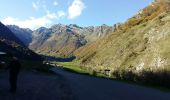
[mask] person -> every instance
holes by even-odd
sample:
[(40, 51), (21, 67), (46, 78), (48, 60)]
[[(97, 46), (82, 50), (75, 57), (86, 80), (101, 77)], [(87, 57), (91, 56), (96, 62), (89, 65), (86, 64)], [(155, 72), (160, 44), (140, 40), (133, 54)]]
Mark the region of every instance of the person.
[(21, 65), (18, 59), (18, 58), (13, 56), (11, 61), (8, 67), (9, 71), (9, 80), (10, 88), (9, 92), (14, 93), (16, 92), (17, 86), (17, 79), (20, 69)]

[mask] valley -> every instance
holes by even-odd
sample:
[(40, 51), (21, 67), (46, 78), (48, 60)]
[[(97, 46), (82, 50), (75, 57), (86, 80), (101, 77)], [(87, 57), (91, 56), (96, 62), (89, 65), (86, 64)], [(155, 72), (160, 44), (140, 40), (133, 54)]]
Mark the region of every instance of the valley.
[[(155, 1), (143, 9), (138, 12), (137, 14), (130, 18), (124, 23), (120, 23), (110, 26), (104, 24), (100, 26), (96, 26), (82, 27), (75, 24), (66, 25), (62, 24), (57, 24), (50, 27), (51, 28), (41, 27), (33, 31), (27, 28), (20, 28), (14, 25), (8, 25), (7, 27), (15, 34), (17, 38), (22, 40), (22, 45), (26, 46), (33, 51), (43, 56), (46, 61), (54, 61), (69, 62), (69, 59), (77, 66), (82, 66), (74, 68), (74, 64), (70, 69), (74, 69), (78, 68), (78, 70), (84, 70), (90, 73), (94, 74), (98, 73), (102, 75), (104, 74), (105, 77), (116, 78), (121, 80), (125, 80), (137, 82), (147, 84), (152, 84), (158, 86), (162, 86), (169, 87), (169, 81), (170, 77), (169, 72), (170, 71), (169, 64), (169, 42), (170, 11), (170, 4), (168, 0), (163, 0), (159, 1)], [(105, 76), (105, 71), (108, 70), (107, 75)], [(163, 83), (159, 81), (163, 81)]]
[[(25, 21), (21, 21), (12, 17), (8, 17), (4, 20), (0, 21), (0, 98), (7, 98), (3, 100), (27, 100), (27, 97), (32, 97), (31, 100), (46, 100), (49, 96), (51, 100), (105, 100), (155, 100), (169, 100), (170, 96), (169, 94), (170, 86), (170, 0), (152, 0), (147, 6), (143, 4), (144, 8), (136, 9), (131, 9), (141, 5), (134, 5), (128, 12), (121, 11), (125, 6), (122, 4), (125, 2), (131, 4), (127, 1), (114, 1), (117, 2), (122, 3), (121, 8), (113, 10), (105, 6), (102, 8), (100, 3), (100, 8), (92, 9), (96, 12), (91, 12), (88, 16), (84, 12), (84, 17), (80, 17), (81, 20), (75, 19), (82, 14), (81, 10), (85, 9), (89, 11), (83, 2), (83, 0), (73, 0), (72, 4), (68, 9), (67, 13), (61, 10), (56, 13), (51, 12), (46, 5), (46, 2), (39, 1), (35, 2), (32, 2), (32, 6), (38, 13), (41, 9), (47, 14), (39, 18), (31, 17)], [(21, 73), (19, 76), (19, 84), (20, 88), (18, 93), (12, 95), (6, 91), (8, 87), (8, 76), (7, 69), (12, 60), (13, 59), (18, 60), (21, 65)], [(119, 12), (113, 19), (117, 21), (121, 18), (121, 21), (116, 23), (109, 18), (113, 13), (108, 11)], [(99, 21), (107, 19), (107, 24), (103, 24), (99, 25)], [(58, 6), (58, 2), (56, 0), (51, 8), (53, 9)], [(122, 12), (126, 15), (127, 20), (123, 20)], [(71, 9), (75, 11), (73, 15), (71, 15)], [(93, 13), (95, 13), (95, 19), (91, 20), (94, 16)], [(127, 15), (129, 13), (133, 14), (133, 16)], [(143, 1), (141, 2), (145, 3), (148, 1)], [(110, 15), (105, 16), (106, 13)], [(105, 9), (106, 7), (109, 11)]]

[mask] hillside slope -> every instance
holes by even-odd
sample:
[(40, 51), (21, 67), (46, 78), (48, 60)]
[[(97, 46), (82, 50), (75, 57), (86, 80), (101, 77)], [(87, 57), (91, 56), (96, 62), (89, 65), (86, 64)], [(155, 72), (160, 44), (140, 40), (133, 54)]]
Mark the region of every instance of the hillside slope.
[(7, 53), (11, 53), (18, 57), (23, 59), (36, 60), (42, 60), (40, 56), (35, 53), (27, 48), (24, 44), (24, 43), (19, 40), (6, 26), (1, 23), (0, 24), (0, 51), (6, 52)]
[(29, 29), (27, 29), (21, 28), (15, 25), (7, 25), (7, 26), (15, 35), (17, 37), (28, 47), (29, 43), (30, 44), (32, 40), (32, 33), (33, 31)]
[(8, 40), (14, 41), (18, 44), (23, 45), (21, 46), (25, 46), (23, 42), (22, 42), (12, 33), (10, 29), (9, 29), (4, 25), (0, 22), (0, 38), (2, 38)]
[[(77, 61), (83, 66), (89, 68), (98, 72), (102, 72), (107, 69), (111, 70), (110, 75), (116, 74), (117, 77), (130, 78), (132, 74), (138, 75), (142, 77), (145, 77), (145, 75), (140, 75), (146, 72), (151, 72), (151, 75), (150, 73), (146, 75), (148, 78), (151, 77), (152, 73), (158, 72), (163, 76), (154, 76), (158, 78), (156, 78), (152, 77), (150, 81), (158, 79), (160, 83), (161, 78), (163, 81), (165, 77), (168, 81), (169, 77), (166, 77), (167, 76), (170, 69), (170, 45), (170, 28), (169, 30), (170, 24), (170, 0), (156, 0), (151, 4), (147, 7), (142, 10), (136, 15), (123, 24), (119, 26), (119, 29), (115, 32), (101, 40), (93, 43), (81, 48), (75, 52), (76, 58), (77, 56)], [(163, 73), (160, 73), (165, 71), (169, 71), (166, 73), (162, 74)]]

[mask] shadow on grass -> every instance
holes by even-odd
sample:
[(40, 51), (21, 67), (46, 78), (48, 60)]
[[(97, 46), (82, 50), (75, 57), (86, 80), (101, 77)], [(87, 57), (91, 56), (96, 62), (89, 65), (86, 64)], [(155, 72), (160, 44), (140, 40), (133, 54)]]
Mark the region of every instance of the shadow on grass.
[(85, 75), (91, 75), (89, 73), (83, 72), (79, 72), (72, 69), (63, 67), (64, 70), (69, 72), (74, 73)]
[[(107, 76), (103, 74), (95, 72), (96, 71), (90, 71), (92, 72), (85, 70), (82, 72), (80, 72), (70, 68), (63, 67), (63, 69), (69, 72), (74, 73), (75, 73), (88, 76), (93, 77), (95, 77), (105, 79), (121, 82), (134, 85), (150, 88), (159, 90), (163, 92), (168, 92), (169, 94), (170, 90), (169, 85), (167, 81), (170, 81), (166, 79), (167, 75), (166, 77), (167, 74), (163, 74), (159, 72), (159, 75), (158, 73), (156, 74), (148, 72), (144, 72), (142, 76), (137, 78), (139, 79), (137, 80), (135, 76), (131, 74), (129, 75), (125, 74), (127, 75), (123, 75), (123, 78), (119, 77), (114, 78), (112, 77)], [(164, 82), (165, 82), (167, 83), (162, 84), (160, 84)], [(162, 78), (162, 79), (158, 79), (161, 77)], [(165, 79), (167, 80), (165, 81), (164, 79)], [(165, 77), (163, 78), (162, 77)]]
[(142, 71), (138, 73), (134, 73), (132, 70), (128, 70), (128, 71), (124, 69), (120, 70), (117, 70), (113, 72), (112, 71), (112, 76), (114, 76), (116, 80), (117, 80), (130, 83), (131, 84), (141, 85), (144, 86), (153, 88), (158, 89), (164, 92), (170, 92), (170, 75), (169, 71), (165, 70), (163, 70), (153, 71), (149, 69), (145, 70), (142, 70)]
[(75, 56), (67, 57), (68, 58), (55, 57), (42, 55), (43, 58), (50, 61), (64, 62), (72, 62), (76, 57)]

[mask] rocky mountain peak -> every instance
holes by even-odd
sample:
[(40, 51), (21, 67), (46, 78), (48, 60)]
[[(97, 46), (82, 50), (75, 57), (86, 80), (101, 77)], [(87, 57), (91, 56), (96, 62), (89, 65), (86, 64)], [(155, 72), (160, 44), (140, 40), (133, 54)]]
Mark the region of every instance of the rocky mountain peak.
[(70, 27), (79, 28), (80, 28), (78, 25), (74, 24), (67, 25)]

